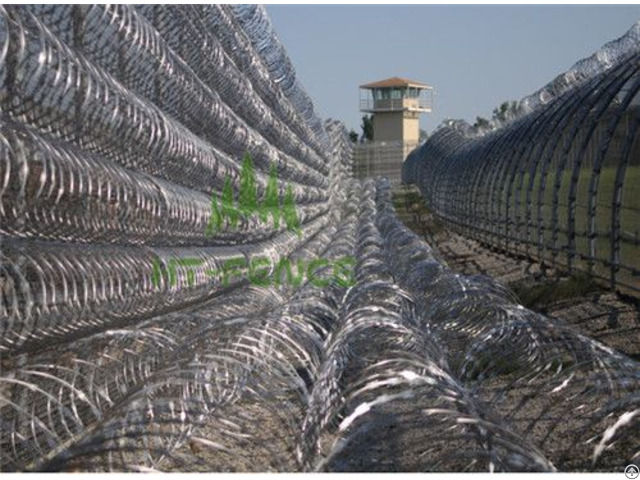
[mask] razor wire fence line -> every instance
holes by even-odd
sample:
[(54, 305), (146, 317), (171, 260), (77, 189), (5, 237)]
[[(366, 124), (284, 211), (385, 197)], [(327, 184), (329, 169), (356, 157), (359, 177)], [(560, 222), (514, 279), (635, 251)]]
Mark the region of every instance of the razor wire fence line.
[(2, 167), (0, 196), (3, 266), (8, 276), (5, 330), (0, 341), (4, 351), (23, 351), (51, 338), (65, 341), (107, 326), (129, 322), (138, 315), (148, 316), (214, 292), (200, 270), (193, 285), (157, 290), (150, 282), (154, 261), (166, 264), (171, 257), (199, 258), (205, 269), (234, 253), (257, 251), (286, 255), (299, 241), (282, 223), (277, 229), (254, 216), (242, 220), (235, 231), (206, 232), (214, 195), (221, 196), (226, 181), (231, 191), (238, 191), (241, 180), (240, 160), (248, 153), (254, 161), (257, 195), (264, 196), (272, 164), (277, 170), (280, 197), (290, 186), (306, 239), (325, 227), (343, 188), (349, 152), (339, 128), (321, 125), (272, 31), (264, 10), (254, 7), (64, 6), (41, 5), (2, 8), (0, 20), (2, 101)]
[[(488, 277), (459, 276), (437, 261), (430, 247), (403, 225), (394, 212), (388, 181), (352, 181), (351, 144), (341, 123), (319, 120), (261, 6), (49, 6), (0, 7), (0, 107), (0, 470), (7, 471), (489, 471), (622, 470), (627, 463), (639, 463), (640, 381), (638, 363), (560, 323), (521, 307), (510, 292)], [(256, 258), (268, 261), (267, 274), (284, 260), (321, 259), (316, 272), (326, 274), (318, 285), (294, 268), (286, 273), (299, 282), (252, 282), (236, 274), (225, 285), (211, 274), (240, 259), (245, 264)], [(255, 206), (275, 193), (275, 199), (291, 198), (299, 219), (298, 232), (261, 217)], [(253, 207), (221, 219), (222, 228), (206, 230), (220, 198), (223, 209), (237, 203)], [(355, 262), (350, 283), (339, 280), (332, 269), (347, 257)], [(225, 202), (225, 192), (245, 192), (245, 198)], [(254, 161), (250, 176), (243, 167), (246, 155)]]
[(346, 192), (349, 206), (340, 222), (303, 247), (309, 250), (324, 249), (327, 258), (353, 251), (357, 261), (353, 288), (333, 284), (322, 290), (307, 284), (293, 293), (245, 286), (189, 309), (158, 316), (131, 329), (113, 330), (71, 343), (62, 356), (52, 351), (26, 360), (5, 383), (13, 387), (13, 397), (2, 409), (14, 410), (14, 416), (3, 416), (3, 468), (42, 471), (268, 471), (494, 471), (617, 470), (619, 465), (640, 459), (635, 433), (638, 426), (638, 364), (565, 326), (518, 306), (509, 292), (487, 277), (462, 277), (437, 261), (428, 245), (403, 225), (393, 211), (388, 183), (367, 181), (364, 185), (352, 184)]
[(532, 111), (498, 130), (479, 137), (471, 135), (457, 125), (441, 128), (424, 144), (409, 155), (403, 167), (403, 181), (419, 186), (427, 204), (438, 217), (465, 234), (499, 248), (572, 270), (577, 268), (607, 280), (610, 286), (638, 295), (640, 291), (640, 113), (640, 56), (636, 40), (627, 46), (627, 54), (601, 55), (608, 61), (603, 64), (585, 61), (572, 73), (562, 77), (562, 89), (557, 82), (541, 92), (545, 102), (538, 101)]
[[(210, 272), (222, 269), (229, 260), (258, 257), (278, 264), (279, 259), (307, 257), (325, 252), (346, 201), (351, 151), (342, 124), (319, 120), (261, 6), (139, 6), (32, 5), (0, 7), (0, 255), (2, 299), (0, 333), (1, 470), (38, 470), (66, 455), (95, 431), (108, 431), (115, 405), (153, 388), (153, 374), (190, 356), (186, 340), (196, 333), (224, 338), (223, 319), (259, 311), (282, 300), (283, 290), (250, 288), (246, 279), (233, 278), (231, 285), (216, 283)], [(266, 221), (258, 215), (240, 215), (238, 225), (223, 218), (223, 229), (207, 229), (216, 199), (245, 189), (259, 198), (275, 197), (275, 207), (288, 197), (295, 209), (297, 232), (290, 231), (288, 222)], [(255, 167), (250, 178), (243, 177), (242, 158), (249, 157)], [(180, 381), (180, 373), (159, 390)], [(147, 445), (147, 456), (153, 456), (153, 446)], [(165, 407), (159, 399), (152, 409)]]

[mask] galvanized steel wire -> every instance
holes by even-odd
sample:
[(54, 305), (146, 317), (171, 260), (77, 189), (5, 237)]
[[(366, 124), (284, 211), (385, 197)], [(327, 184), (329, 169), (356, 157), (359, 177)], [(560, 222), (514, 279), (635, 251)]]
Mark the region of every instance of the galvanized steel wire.
[[(501, 471), (610, 470), (640, 458), (637, 440), (640, 382), (638, 363), (559, 323), (521, 307), (510, 292), (487, 277), (460, 277), (436, 259), (430, 247), (405, 227), (394, 213), (388, 182), (351, 181), (351, 145), (341, 123), (319, 120), (261, 6), (79, 6), (9, 6), (0, 10), (1, 158), (0, 166), (1, 274), (0, 467), (6, 471)], [(247, 151), (256, 159), (258, 189), (263, 194), (271, 161), (277, 161), (281, 191), (290, 183), (302, 224), (299, 233), (247, 217), (237, 228), (206, 234), (211, 192), (220, 193), (226, 175), (238, 188), (241, 159)], [(240, 277), (223, 286), (206, 274), (232, 258), (259, 256), (271, 260), (321, 258), (329, 262), (354, 257), (354, 283), (256, 285)], [(200, 260), (193, 268), (176, 267), (174, 281), (154, 282), (154, 264), (168, 268), (176, 257)], [(317, 272), (331, 277), (328, 263)]]

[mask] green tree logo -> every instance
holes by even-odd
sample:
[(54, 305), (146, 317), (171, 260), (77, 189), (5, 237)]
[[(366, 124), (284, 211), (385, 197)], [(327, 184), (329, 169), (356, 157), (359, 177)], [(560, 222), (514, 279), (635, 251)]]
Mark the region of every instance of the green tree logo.
[(251, 156), (247, 153), (244, 158), (240, 176), (240, 189), (236, 203), (230, 178), (226, 177), (222, 193), (220, 198), (213, 192), (211, 199), (211, 215), (206, 230), (206, 235), (211, 235), (222, 229), (224, 221), (227, 220), (231, 228), (236, 228), (240, 218), (247, 219), (256, 214), (262, 222), (267, 222), (270, 215), (275, 229), (279, 229), (281, 216), (283, 218), (288, 231), (301, 235), (300, 224), (292, 186), (287, 184), (284, 197), (281, 203), (278, 188), (277, 166), (272, 163), (270, 167), (269, 178), (261, 204), (258, 199), (255, 170)]

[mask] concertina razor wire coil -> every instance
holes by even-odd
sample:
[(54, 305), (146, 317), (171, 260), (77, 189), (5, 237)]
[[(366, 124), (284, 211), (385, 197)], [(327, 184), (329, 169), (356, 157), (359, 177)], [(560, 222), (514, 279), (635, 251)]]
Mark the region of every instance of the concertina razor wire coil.
[[(0, 11), (1, 151), (0, 190), (2, 310), (0, 397), (0, 467), (6, 471), (439, 471), (544, 471), (619, 468), (620, 458), (638, 462), (639, 377), (637, 363), (568, 327), (522, 307), (510, 292), (488, 277), (455, 275), (395, 214), (387, 181), (351, 181), (351, 145), (340, 122), (319, 120), (262, 6), (4, 6)], [(242, 159), (247, 152), (255, 162), (255, 188), (261, 198), (269, 189), (271, 161), (277, 162), (277, 192), (291, 191), (299, 217), (299, 232), (245, 215), (235, 227), (207, 233), (213, 194), (223, 195), (226, 178), (235, 192), (242, 186)], [(234, 258), (259, 256), (275, 264), (281, 259), (354, 259), (353, 283), (257, 285), (236, 277), (227, 284), (216, 283), (207, 272)], [(436, 159), (445, 159), (449, 148), (472, 148), (453, 132), (441, 132), (442, 139), (428, 147)], [(173, 274), (154, 282), (155, 265)], [(197, 260), (193, 266), (171, 264), (176, 257)]]

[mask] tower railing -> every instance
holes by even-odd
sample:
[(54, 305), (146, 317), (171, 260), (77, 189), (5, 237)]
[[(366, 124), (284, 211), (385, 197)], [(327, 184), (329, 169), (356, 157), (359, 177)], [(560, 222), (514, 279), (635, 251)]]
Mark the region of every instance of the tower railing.
[(387, 99), (361, 98), (360, 101), (360, 110), (364, 112), (385, 112), (404, 111), (429, 112), (431, 111), (431, 98), (428, 96), (421, 96), (417, 98), (393, 98)]

